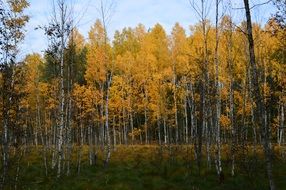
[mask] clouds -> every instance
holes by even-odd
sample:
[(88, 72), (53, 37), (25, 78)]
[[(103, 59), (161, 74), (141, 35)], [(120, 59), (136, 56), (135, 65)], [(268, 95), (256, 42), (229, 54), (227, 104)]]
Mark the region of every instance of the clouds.
[[(134, 27), (141, 23), (145, 25), (147, 29), (153, 27), (156, 23), (160, 23), (166, 30), (168, 34), (176, 22), (178, 22), (188, 31), (189, 26), (198, 22), (198, 19), (191, 7), (188, 0), (113, 0), (115, 6), (112, 12), (112, 17), (108, 27), (108, 33), (111, 38), (116, 30), (120, 30), (125, 27)], [(26, 38), (21, 48), (20, 56), (28, 53), (44, 51), (47, 46), (46, 38), (41, 30), (34, 30), (35, 27), (47, 24), (50, 16), (52, 4), (52, 0), (30, 0), (30, 7), (27, 11), (31, 18), (27, 26), (27, 33)], [(98, 12), (99, 4), (99, 0), (67, 0), (67, 2), (73, 4), (77, 25), (81, 33), (85, 36), (87, 36), (88, 31), (96, 19), (100, 17)], [(270, 6), (264, 6), (253, 10), (254, 21), (262, 22), (266, 20), (273, 11)], [(243, 11), (232, 11), (237, 20), (243, 19), (244, 13)], [(263, 0), (253, 0), (252, 3), (258, 3)], [(241, 6), (236, 0), (234, 6)], [(112, 0), (103, 0), (105, 2)]]
[(22, 44), (20, 48), (21, 50), (19, 56), (22, 57), (26, 55), (24, 54), (36, 52), (40, 53), (42, 51), (46, 48), (46, 42), (45, 37), (43, 31), (39, 30), (35, 30), (35, 28), (39, 26), (43, 26), (48, 20), (49, 10), (47, 9), (49, 5), (48, 1), (44, 0), (45, 1), (34, 0), (30, 0), (30, 7), (26, 10), (26, 14), (28, 14), (30, 18), (30, 19), (26, 27), (26, 35), (24, 43)]
[(132, 0), (124, 0), (118, 5), (117, 10), (114, 17), (114, 21), (112, 23), (114, 29), (121, 29), (126, 26), (134, 27), (140, 23), (144, 24), (148, 28), (153, 27), (156, 23), (160, 23), (169, 32), (173, 26), (176, 22), (180, 22), (184, 27), (188, 27), (194, 20), (192, 15), (190, 14), (191, 10), (186, 0), (142, 0), (138, 1)]

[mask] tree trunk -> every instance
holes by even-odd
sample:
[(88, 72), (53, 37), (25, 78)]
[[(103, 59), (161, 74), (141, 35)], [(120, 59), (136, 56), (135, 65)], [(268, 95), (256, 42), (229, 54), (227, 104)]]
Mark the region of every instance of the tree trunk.
[(176, 79), (177, 81), (176, 70), (176, 64), (174, 60), (173, 67), (173, 82), (174, 92), (173, 96), (174, 102), (174, 113), (175, 119), (174, 117), (175, 121), (175, 127), (174, 125), (176, 133), (174, 134), (176, 135), (175, 138), (175, 143), (178, 144), (179, 139), (179, 135), (178, 120), (177, 102), (177, 84)]
[(284, 133), (285, 128), (284, 125), (285, 120), (284, 111), (284, 107), (282, 102), (281, 106), (280, 117), (280, 124), (278, 132), (278, 145), (281, 146), (282, 141), (283, 143)]
[(95, 156), (93, 140), (92, 136), (93, 138), (92, 132), (93, 134), (92, 125), (89, 125), (88, 128), (88, 136), (89, 152), (89, 162), (90, 166), (96, 165), (95, 164)]
[(185, 120), (185, 143), (188, 144), (189, 142), (189, 133), (188, 118), (188, 103), (187, 101), (188, 91), (186, 91), (184, 106)]
[(104, 163), (104, 166), (105, 168), (108, 167), (109, 162), (111, 154), (111, 145), (110, 140), (109, 123), (109, 90), (111, 83), (112, 78), (112, 74), (109, 75), (111, 76), (107, 76), (107, 85), (106, 94), (106, 98), (105, 103), (106, 101), (105, 108), (105, 124), (106, 134), (107, 144), (106, 151), (106, 155)]
[(128, 143), (127, 132), (128, 134), (126, 123), (126, 118), (125, 120), (126, 115), (125, 111), (125, 107), (123, 105), (123, 112), (122, 110), (123, 114), (122, 120), (123, 124), (123, 133), (124, 137), (123, 135), (124, 139), (124, 144), (127, 145)]
[(115, 124), (116, 126), (115, 114), (113, 117), (113, 127), (112, 125), (113, 129), (113, 143), (114, 151), (116, 148), (117, 143), (116, 140), (116, 135)]
[(65, 98), (64, 79), (64, 50), (65, 46), (64, 44), (65, 28), (65, 7), (64, 0), (61, 0), (59, 4), (60, 8), (61, 18), (60, 24), (61, 36), (60, 55), (60, 119), (58, 137), (58, 158), (57, 173), (57, 177), (60, 177), (61, 175), (61, 171), (63, 155), (63, 140), (64, 120), (64, 116)]
[(216, 0), (216, 18), (215, 33), (216, 38), (215, 47), (215, 71), (216, 99), (216, 109), (215, 113), (216, 113), (215, 117), (216, 135), (217, 156), (216, 161), (217, 161), (216, 165), (217, 171), (218, 176), (221, 176), (222, 169), (221, 158), (221, 140), (220, 133), (221, 135), (220, 125), (221, 105), (221, 94), (220, 90), (219, 73), (218, 46), (219, 48), (219, 33), (218, 24), (219, 20), (218, 16), (219, 12), (219, 0)]
[(166, 146), (167, 142), (167, 134), (166, 121), (165, 117), (163, 117), (163, 126), (164, 130), (163, 128), (164, 132), (164, 143)]
[[(79, 130), (80, 136), (79, 140), (78, 155), (77, 171), (78, 176), (79, 175), (81, 170), (81, 165), (83, 146), (83, 128), (82, 119), (80, 118)], [(80, 114), (81, 116), (81, 113)]]
[(265, 121), (266, 119), (265, 110), (265, 106), (263, 100), (259, 83), (259, 79), (255, 58), (254, 43), (252, 31), (252, 26), (250, 9), (248, 0), (244, 0), (245, 10), (246, 14), (247, 28), (247, 34), (249, 45), (250, 66), (251, 70), (252, 82), (252, 89), (255, 102), (257, 107), (256, 109), (258, 118), (257, 117), (258, 126), (260, 126), (262, 134), (263, 134), (264, 140), (263, 144), (265, 157), (266, 159), (266, 166), (269, 183), (270, 188), (271, 190), (275, 190), (275, 186), (273, 177), (272, 166), (272, 153), (270, 141), (269, 136), (270, 134), (269, 127)]
[(147, 105), (146, 105), (148, 101), (148, 96), (145, 88), (145, 95), (144, 110), (144, 120), (145, 118), (144, 122), (145, 120), (144, 124), (145, 136), (145, 143), (147, 146), (148, 142), (148, 124), (147, 109)]
[(158, 140), (160, 147), (162, 143), (161, 142), (161, 126), (160, 117), (159, 115), (157, 119), (158, 133)]
[[(1, 186), (3, 187), (5, 185), (6, 181), (7, 174), (8, 168), (9, 152), (8, 135), (8, 114), (6, 109), (5, 106), (3, 106), (3, 133), (2, 140), (3, 146), (2, 144), (3, 156), (3, 169)], [(3, 105), (6, 105), (4, 103), (3, 101)]]
[(100, 112), (100, 120), (99, 139), (102, 151), (103, 149), (104, 151), (105, 141), (105, 135), (104, 130), (105, 132), (104, 125), (104, 119), (103, 121), (104, 115), (104, 93), (103, 86), (102, 84), (101, 91), (101, 97)]
[(133, 116), (132, 109), (130, 112), (130, 119), (131, 133), (132, 134), (131, 139), (132, 142), (131, 142), (133, 146), (134, 142), (134, 129)]

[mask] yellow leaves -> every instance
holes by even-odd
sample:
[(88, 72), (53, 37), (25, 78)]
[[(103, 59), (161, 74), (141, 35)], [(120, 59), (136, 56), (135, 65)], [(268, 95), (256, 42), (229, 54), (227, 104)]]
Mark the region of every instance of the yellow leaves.
[(220, 92), (221, 92), (221, 97), (224, 101), (225, 100), (229, 98), (229, 90), (226, 86), (225, 88), (222, 88)]
[(136, 72), (135, 63), (135, 59), (131, 53), (132, 52), (127, 51), (122, 55), (118, 55), (116, 59), (116, 68), (121, 74), (126, 76), (127, 77), (131, 77), (129, 76), (133, 74), (133, 72)]
[(264, 83), (262, 84), (262, 88), (264, 96), (264, 97), (268, 99), (269, 98), (271, 94), (271, 90), (270, 86), (266, 83)]
[(190, 51), (190, 47), (186, 36), (185, 31), (177, 22), (173, 28), (171, 42), (172, 60), (176, 65), (176, 71), (178, 75), (182, 75), (187, 73), (188, 71), (189, 59)]
[(274, 119), (272, 123), (271, 121), (271, 128), (275, 130), (272, 131), (277, 132), (278, 129), (280, 124), (280, 121), (278, 117), (277, 117), (275, 118)]
[(111, 52), (111, 48), (109, 44), (108, 43), (107, 35), (105, 30), (104, 27), (98, 19), (95, 24), (91, 29), (89, 33), (89, 40), (87, 58), (87, 66), (85, 76), (85, 78), (88, 84), (93, 85), (97, 84), (102, 85), (103, 82), (106, 81), (106, 74), (108, 70), (112, 69)]
[(40, 90), (45, 93), (46, 93), (46, 97), (45, 99), (47, 107), (48, 110), (58, 109), (57, 108), (59, 104), (59, 100), (57, 98), (57, 93), (59, 90), (59, 80), (55, 79), (54, 79), (49, 83), (45, 83), (47, 84), (42, 83), (41, 86), (44, 89)]
[(151, 74), (150, 72), (159, 72), (169, 66), (170, 58), (169, 59), (168, 44), (168, 40), (165, 32), (161, 25), (157, 24), (151, 31), (150, 33), (146, 34), (141, 42), (141, 46), (140, 50), (136, 59), (145, 72), (147, 72), (146, 75)]
[(226, 129), (230, 129), (231, 122), (229, 117), (225, 116), (226, 115), (221, 115), (220, 119), (220, 123), (222, 127), (222, 128)]
[(97, 82), (100, 83), (104, 82), (106, 78), (106, 55), (103, 49), (99, 49), (90, 47), (90, 48), (87, 55), (87, 66), (85, 76), (85, 78), (88, 83), (89, 84), (93, 84)]
[(27, 89), (26, 89), (28, 93), (32, 93), (37, 87), (38, 83), (40, 79), (41, 74), (40, 73), (40, 67), (43, 63), (41, 56), (38, 54), (30, 54), (32, 55), (28, 55), (25, 60), (27, 73), (26, 72)]
[(127, 135), (131, 137), (133, 136), (134, 137), (138, 137), (144, 133), (144, 130), (143, 130), (139, 128), (134, 128), (133, 131), (133, 133), (131, 132)]
[[(139, 51), (140, 47), (140, 38), (136, 33), (136, 29), (133, 29), (129, 27), (127, 28), (123, 28), (122, 32), (116, 31), (114, 37), (113, 43), (114, 55), (116, 56), (126, 54), (124, 53), (129, 52), (134, 56)], [(144, 34), (145, 33), (141, 34), (144, 35)]]
[(20, 102), (20, 106), (19, 104), (20, 109), (28, 109), (30, 107), (30, 103), (26, 100), (28, 99), (22, 99)]
[(72, 31), (72, 32), (69, 39), (68, 46), (73, 46), (71, 45), (75, 46), (75, 50), (78, 52), (82, 50), (84, 48), (85, 42), (84, 36), (80, 34), (80, 33), (77, 28), (74, 28)]
[(89, 43), (90, 41), (91, 46), (96, 46), (94, 47), (102, 46), (106, 45), (107, 41), (107, 35), (104, 27), (99, 19), (97, 19), (95, 23), (91, 28), (88, 34), (89, 38)]
[(25, 76), (24, 76), (26, 83), (25, 82), (25, 87), (23, 88), (24, 92), (28, 95), (21, 102), (22, 106), (28, 106), (26, 107), (30, 109), (30, 111), (35, 112), (38, 108), (48, 110), (54, 110), (58, 108), (59, 102), (57, 93), (59, 92), (59, 80), (57, 79), (50, 80), (47, 84), (47, 82), (41, 82), (41, 78), (42, 74), (40, 69), (43, 65), (43, 61), (40, 55), (38, 54), (31, 54), (26, 57), (25, 62)]
[(49, 85), (47, 83), (41, 82), (39, 84), (39, 89), (40, 93), (44, 96), (47, 96), (49, 92)]
[(131, 101), (133, 94), (133, 89), (128, 82), (128, 79), (124, 78), (122, 77), (124, 76), (114, 76), (113, 80), (113, 84), (110, 88), (110, 109), (116, 113), (118, 111), (122, 108), (123, 108), (128, 111), (132, 110), (131, 109)]
[(29, 3), (25, 0), (8, 0), (8, 2), (13, 12), (19, 13), (23, 11), (23, 9), (27, 8), (29, 5)]
[[(86, 68), (85, 77), (87, 85), (73, 85), (71, 96), (73, 104), (76, 108), (77, 118), (88, 120), (95, 117), (102, 121), (107, 118), (97, 113), (106, 107), (106, 96), (109, 91), (109, 114), (115, 118), (113, 122), (122, 122), (121, 119), (130, 120), (130, 112), (136, 117), (140, 117), (137, 122), (139, 127), (144, 117), (145, 110), (148, 118), (148, 125), (153, 126), (154, 122), (163, 117), (167, 119), (168, 124), (174, 124), (174, 114), (177, 110), (179, 120), (184, 117), (185, 98), (188, 96), (190, 104), (194, 103), (194, 110), (187, 108), (186, 114), (194, 113), (195, 119), (199, 121), (201, 119), (202, 93), (203, 82), (207, 87), (204, 92), (206, 96), (205, 102), (208, 108), (213, 110), (216, 98), (214, 94), (215, 90), (211, 85), (215, 85), (215, 61), (214, 57), (215, 39), (215, 29), (207, 21), (207, 44), (208, 50), (206, 55), (201, 23), (193, 28), (191, 36), (187, 37), (184, 29), (177, 23), (173, 28), (172, 33), (169, 37), (159, 23), (146, 33), (144, 26), (140, 24), (136, 29), (126, 28), (117, 33), (111, 47), (104, 27), (98, 19), (89, 32), (89, 39), (86, 45), (84, 39), (77, 30), (73, 31), (72, 37), (77, 49), (87, 48), (86, 61), (83, 57), (83, 64)], [(247, 46), (245, 36), (232, 28), (230, 18), (225, 17), (220, 30), (219, 59), (219, 74), (218, 79), (222, 87), (220, 92), (222, 113), (220, 120), (222, 128), (230, 129), (230, 84), (233, 79), (234, 99), (234, 114), (236, 119), (245, 114), (247, 122), (255, 105), (251, 102), (247, 69), (248, 65)], [(39, 81), (40, 75), (39, 68), (42, 63), (41, 57), (37, 55), (31, 55), (26, 58), (26, 72), (25, 79), (27, 83), (24, 90), (28, 95), (21, 103), (23, 107), (28, 107), (32, 110), (37, 102), (37, 95), (43, 104), (44, 109), (57, 111), (59, 107), (59, 81), (55, 80), (44, 83)], [(285, 69), (278, 60), (273, 59), (272, 55), (278, 47), (277, 40), (264, 32), (259, 26), (255, 26), (257, 62), (262, 71), (265, 66), (266, 76), (272, 75), (283, 89), (286, 83), (285, 75)], [(107, 92), (107, 74), (112, 71), (113, 75), (111, 85)], [(261, 86), (267, 96), (271, 93), (271, 85)], [(143, 132), (139, 129), (128, 135), (137, 136)], [(286, 101), (283, 95), (279, 94), (281, 101)], [(207, 78), (201, 74), (206, 69)], [(192, 89), (188, 84), (192, 83)]]
[(81, 86), (77, 84), (75, 84), (72, 94), (72, 98), (75, 104), (80, 111), (79, 116), (80, 118), (84, 118), (95, 112), (95, 107), (97, 103), (98, 99), (98, 95), (96, 91), (91, 87)]

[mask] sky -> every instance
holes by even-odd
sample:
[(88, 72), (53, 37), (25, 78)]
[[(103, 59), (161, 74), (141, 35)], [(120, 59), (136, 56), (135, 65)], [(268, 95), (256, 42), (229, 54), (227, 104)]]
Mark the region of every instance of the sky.
[[(123, 29), (125, 27), (135, 27), (140, 23), (145, 25), (146, 29), (151, 28), (157, 23), (160, 23), (165, 29), (168, 34), (170, 34), (173, 26), (178, 21), (185, 29), (188, 35), (190, 26), (198, 22), (199, 18), (190, 4), (189, 0), (102, 0), (105, 4), (109, 4), (112, 1), (111, 16), (107, 26), (109, 38), (111, 39), (115, 31)], [(47, 46), (47, 40), (42, 30), (35, 30), (36, 27), (46, 25), (51, 17), (52, 7), (53, 0), (29, 0), (30, 6), (25, 12), (30, 16), (30, 20), (26, 28), (26, 36), (24, 41), (21, 46), (20, 57), (25, 57), (26, 54), (33, 53), (43, 53)], [(73, 4), (74, 16), (77, 27), (82, 34), (86, 37), (89, 30), (96, 20), (100, 15), (98, 11), (100, 0), (66, 0), (68, 3)], [(272, 4), (266, 4), (252, 9), (252, 13), (253, 21), (264, 24), (270, 16), (276, 11)], [(231, 13), (237, 23), (244, 19), (244, 10), (240, 9), (235, 9), (243, 7), (243, 0), (223, 0), (223, 2), (231, 1), (233, 9)], [(207, 0), (210, 2), (209, 11), (210, 20), (213, 20), (215, 11), (214, 0)], [(266, 0), (250, 0), (250, 6), (268, 1)], [(190, 0), (199, 3), (201, 0)]]

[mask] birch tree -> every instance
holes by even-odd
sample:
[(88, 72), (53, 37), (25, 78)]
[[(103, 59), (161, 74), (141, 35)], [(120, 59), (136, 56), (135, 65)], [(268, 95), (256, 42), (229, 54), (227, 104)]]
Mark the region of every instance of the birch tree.
[(13, 105), (13, 96), (15, 76), (16, 57), (18, 53), (18, 46), (20, 42), (24, 39), (24, 28), (29, 19), (28, 15), (25, 15), (24, 11), (30, 4), (25, 0), (20, 1), (16, 0), (3, 1), (1, 0), (0, 3), (0, 68), (2, 81), (1, 88), (1, 102), (3, 103), (2, 108), (2, 151), (3, 167), (1, 182), (1, 189), (7, 184), (7, 178), (9, 167), (9, 153), (10, 141), (9, 143), (10, 135), (10, 129), (12, 124), (11, 115), (11, 105)]
[(62, 172), (64, 152), (63, 148), (64, 140), (65, 118), (65, 109), (66, 105), (65, 96), (65, 59), (64, 54), (66, 46), (67, 48), (67, 43), (72, 30), (72, 24), (71, 9), (68, 8), (68, 5), (65, 0), (58, 0), (53, 2), (53, 8), (52, 6), (53, 11), (50, 23), (44, 27), (45, 33), (49, 40), (49, 48), (46, 52), (47, 54), (54, 55), (56, 63), (59, 64), (59, 95), (59, 114), (58, 119), (57, 138), (57, 177), (61, 176)]
[(252, 77), (251, 76), (252, 86), (251, 85), (252, 90), (253, 98), (257, 107), (256, 109), (257, 121), (256, 121), (259, 126), (260, 126), (261, 132), (263, 136), (263, 143), (264, 151), (266, 162), (267, 173), (269, 182), (269, 186), (271, 190), (275, 190), (275, 184), (273, 179), (272, 162), (272, 153), (270, 139), (270, 131), (269, 127), (267, 123), (267, 117), (265, 114), (265, 108), (266, 110), (263, 100), (263, 95), (262, 95), (260, 86), (259, 81), (259, 75), (257, 66), (256, 61), (254, 46), (254, 45), (251, 16), (250, 8), (248, 0), (244, 0), (245, 11), (246, 15), (247, 29), (247, 34), (249, 49), (249, 56), (251, 73)]
[(215, 70), (215, 76), (216, 96), (215, 95), (216, 102), (216, 106), (215, 104), (216, 109), (215, 113), (216, 113), (215, 119), (216, 137), (217, 154), (216, 163), (217, 161), (216, 166), (217, 172), (219, 176), (222, 175), (221, 153), (221, 139), (220, 137), (221, 133), (220, 124), (221, 104), (221, 96), (220, 87), (219, 74), (220, 76), (219, 67), (219, 51), (218, 53), (219, 47), (219, 5), (221, 1), (222, 0), (216, 0), (215, 5), (216, 9), (215, 24), (215, 50), (214, 54)]
[(202, 68), (200, 80), (200, 89), (201, 87), (200, 94), (200, 126), (198, 126), (197, 131), (197, 135), (196, 133), (197, 138), (195, 143), (195, 147), (197, 162), (199, 170), (200, 170), (201, 166), (202, 154), (203, 133), (204, 129), (206, 130), (208, 125), (207, 116), (207, 105), (208, 101), (207, 100), (208, 87), (209, 77), (209, 68), (208, 47), (208, 35), (209, 29), (207, 17), (209, 13), (210, 7), (209, 2), (206, 0), (202, 0), (198, 3), (194, 1), (190, 1), (190, 3), (193, 9), (199, 18), (203, 38), (202, 55), (201, 68)]

